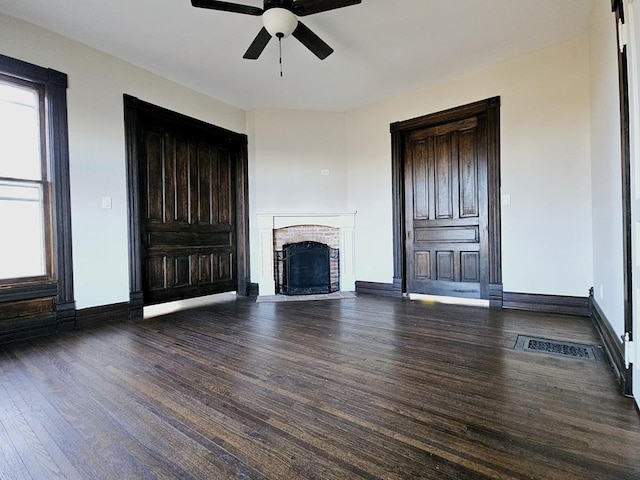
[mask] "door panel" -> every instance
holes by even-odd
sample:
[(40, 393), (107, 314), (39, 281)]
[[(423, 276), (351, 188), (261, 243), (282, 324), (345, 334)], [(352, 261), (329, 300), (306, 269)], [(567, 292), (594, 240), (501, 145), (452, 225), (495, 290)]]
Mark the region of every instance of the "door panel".
[(461, 282), (480, 282), (480, 271), (479, 266), (480, 260), (478, 252), (461, 252)]
[(472, 225), (470, 226), (452, 226), (448, 227), (444, 226), (428, 227), (424, 228), (418, 227), (414, 227), (414, 236), (416, 242), (446, 242), (450, 243), (465, 242), (477, 242), (479, 239), (479, 235), (478, 226)]
[(454, 281), (454, 251), (436, 251), (437, 261), (437, 269), (436, 280)]
[(433, 138), (426, 141), (415, 142), (413, 146), (415, 152), (411, 159), (413, 163), (413, 167), (411, 171), (414, 189), (413, 194), (413, 218), (417, 220), (427, 220), (430, 218), (431, 206), (429, 192), (433, 190), (433, 175), (428, 169), (433, 169), (433, 165), (428, 165), (427, 160), (428, 156), (427, 152), (433, 150)]
[(461, 204), (460, 213), (460, 218), (479, 217), (478, 174), (478, 164), (476, 152), (477, 148), (477, 143), (475, 137), (475, 130), (469, 130), (460, 132), (459, 139), (459, 155), (460, 177), (460, 200)]
[(453, 198), (456, 188), (453, 184), (452, 178), (453, 176), (453, 158), (456, 152), (452, 152), (453, 147), (452, 143), (452, 139), (450, 135), (435, 137), (436, 149), (435, 154), (428, 150), (426, 161), (435, 164), (436, 186), (435, 198), (436, 204), (436, 213), (435, 218), (440, 219), (449, 219), (453, 218)]
[(406, 228), (407, 292), (485, 298), (488, 287), (487, 209), (487, 185), (486, 142), (479, 141), (486, 132), (486, 118), (480, 114), (466, 119), (406, 132), (404, 139)]
[(431, 251), (423, 251), (421, 252), (414, 252), (414, 262), (415, 274), (416, 278), (423, 280), (427, 279), (431, 279)]
[(234, 202), (236, 192), (233, 188), (234, 171), (230, 152), (226, 149), (209, 142), (195, 134), (173, 131), (170, 126), (159, 123), (144, 125), (142, 163), (140, 167), (142, 188), (146, 198), (142, 199), (146, 215), (142, 222), (144, 266), (143, 279), (144, 304), (154, 303), (234, 290), (236, 286), (236, 240)]
[(147, 133), (145, 140), (146, 158), (145, 168), (147, 181), (144, 189), (146, 200), (146, 221), (153, 221), (162, 222), (164, 218), (164, 207), (163, 196), (153, 192), (163, 192), (163, 171), (164, 167), (163, 163), (164, 155), (163, 156), (164, 144), (162, 132), (156, 132), (152, 131)]

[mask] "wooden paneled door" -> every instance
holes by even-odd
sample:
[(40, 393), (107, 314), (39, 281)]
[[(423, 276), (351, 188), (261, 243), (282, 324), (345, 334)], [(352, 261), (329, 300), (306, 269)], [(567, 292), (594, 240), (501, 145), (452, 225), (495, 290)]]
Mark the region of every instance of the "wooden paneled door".
[(144, 144), (139, 166), (142, 179), (144, 257), (143, 261), (144, 281), (143, 287), (145, 303), (152, 303), (232, 290), (236, 288), (235, 260), (236, 256), (234, 173), (228, 149), (214, 145), (202, 138), (195, 138), (178, 134), (161, 125), (146, 125), (144, 131)]
[(501, 292), (499, 277), (499, 230), (494, 230), (499, 223), (498, 198), (496, 185), (497, 165), (497, 113), (498, 98), (491, 103), (487, 101), (396, 124), (397, 145), (403, 182), (401, 186), (402, 207), (400, 228), (404, 262), (401, 269), (405, 292), (484, 299), (491, 299), (492, 294)]
[(135, 157), (132, 183), (137, 186), (136, 225), (139, 242), (135, 268), (140, 268), (139, 289), (144, 305), (230, 291), (244, 292), (246, 264), (246, 137), (136, 100), (135, 119)]
[(486, 121), (475, 116), (468, 119), (414, 131), (407, 134), (405, 141), (405, 167), (406, 225), (407, 287), (409, 292), (437, 294), (480, 298), (480, 283), (488, 284), (487, 251), (486, 234), (481, 236), (487, 227), (487, 202)]

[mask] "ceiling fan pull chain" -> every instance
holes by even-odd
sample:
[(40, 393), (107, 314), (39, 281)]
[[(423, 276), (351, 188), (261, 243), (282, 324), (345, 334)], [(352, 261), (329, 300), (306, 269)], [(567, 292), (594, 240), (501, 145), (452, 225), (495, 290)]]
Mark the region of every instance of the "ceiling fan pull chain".
[(279, 55), (280, 73), (280, 77), (283, 77), (282, 56), (282, 45), (281, 41), (282, 39), (282, 35), (278, 35), (279, 47)]

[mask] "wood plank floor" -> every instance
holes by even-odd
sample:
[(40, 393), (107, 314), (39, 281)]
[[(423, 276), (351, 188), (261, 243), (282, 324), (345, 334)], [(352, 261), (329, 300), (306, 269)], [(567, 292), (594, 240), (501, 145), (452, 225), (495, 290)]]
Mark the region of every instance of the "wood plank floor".
[(143, 321), (118, 323), (0, 347), (0, 479), (123, 479), (127, 478), (236, 479), (640, 479), (640, 418), (632, 400), (621, 396), (607, 364), (513, 350), (518, 333), (584, 343), (598, 343), (588, 319), (476, 308), (432, 305), (407, 300), (363, 297), (312, 302), (260, 303), (239, 299)]

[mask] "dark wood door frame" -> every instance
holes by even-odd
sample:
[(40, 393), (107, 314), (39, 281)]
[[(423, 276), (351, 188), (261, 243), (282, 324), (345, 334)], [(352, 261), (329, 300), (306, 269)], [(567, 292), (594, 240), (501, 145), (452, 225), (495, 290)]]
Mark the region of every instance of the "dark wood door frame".
[(248, 170), (247, 136), (166, 109), (140, 100), (132, 96), (124, 95), (124, 111), (126, 146), (129, 229), (129, 269), (130, 291), (130, 317), (141, 317), (144, 304), (143, 291), (143, 270), (142, 261), (143, 243), (142, 234), (140, 176), (138, 169), (138, 153), (141, 147), (141, 117), (148, 116), (178, 122), (195, 130), (205, 131), (210, 138), (227, 145), (236, 152), (235, 159), (237, 171), (236, 182), (237, 268), (236, 276), (238, 280), (237, 293), (246, 296), (250, 282), (249, 237)]
[[(633, 270), (632, 249), (632, 220), (631, 211), (632, 207), (631, 188), (631, 161), (630, 138), (630, 108), (627, 48), (625, 44), (623, 49), (617, 48), (619, 83), (620, 121), (621, 143), (622, 198), (623, 250), (623, 292), (624, 332), (629, 334), (629, 340), (633, 342), (633, 287), (632, 274)], [(621, 0), (612, 0), (612, 10), (614, 14), (616, 23), (616, 45), (620, 46), (618, 23), (626, 23), (624, 4)], [(621, 392), (626, 395), (632, 395), (632, 368), (623, 369), (623, 375), (621, 379)]]
[(500, 176), (500, 117), (500, 97), (493, 97), (488, 99), (436, 113), (390, 124), (392, 151), (393, 240), (394, 270), (394, 295), (399, 296), (406, 292), (406, 266), (405, 243), (406, 239), (405, 222), (405, 183), (403, 138), (408, 132), (460, 120), (476, 115), (486, 115), (488, 124), (488, 214), (489, 274), (488, 300), (491, 306), (502, 307), (501, 246)]

